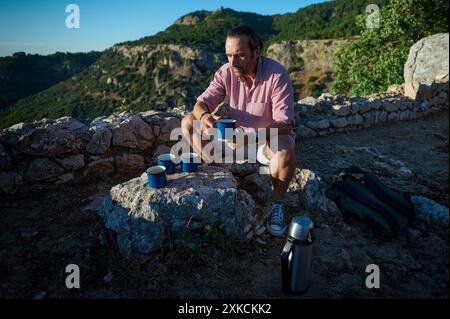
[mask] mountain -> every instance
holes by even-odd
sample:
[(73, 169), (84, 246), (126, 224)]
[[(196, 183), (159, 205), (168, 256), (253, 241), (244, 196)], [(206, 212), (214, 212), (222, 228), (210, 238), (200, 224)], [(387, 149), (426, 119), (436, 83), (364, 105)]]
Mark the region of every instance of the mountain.
[[(69, 79), (58, 83), (49, 89), (23, 99), (0, 113), (0, 126), (6, 127), (18, 122), (36, 120), (44, 117), (57, 118), (66, 115), (82, 118), (90, 118), (120, 110), (143, 111), (153, 109), (164, 110), (185, 105), (186, 109), (191, 109), (197, 96), (203, 92), (217, 68), (226, 61), (224, 53), (224, 41), (227, 31), (235, 26), (243, 24), (251, 25), (262, 37), (265, 42), (265, 55), (268, 47), (281, 41), (334, 38), (347, 38), (359, 33), (354, 24), (355, 16), (364, 12), (366, 4), (365, 0), (338, 0), (309, 6), (288, 14), (268, 16), (222, 8), (212, 11), (197, 11), (181, 17), (165, 30), (154, 35), (137, 40), (118, 44), (104, 51), (94, 64)], [(307, 79), (298, 75), (306, 63), (297, 58), (298, 64), (291, 66), (291, 72), (297, 72), (298, 81), (311, 81), (308, 83), (295, 83), (296, 98), (313, 91), (315, 96), (325, 90), (332, 77), (328, 72), (308, 75)], [(384, 4), (387, 0), (371, 1), (370, 2)], [(312, 87), (305, 91), (304, 86)]]
[[(318, 4), (314, 4), (298, 10), (294, 13), (280, 14), (269, 16), (245, 12), (238, 12), (231, 9), (220, 8), (212, 12), (204, 11), (197, 11), (183, 16), (167, 29), (152, 36), (142, 38), (136, 41), (130, 41), (122, 43), (128, 45), (159, 44), (172, 44), (189, 45), (215, 51), (222, 51), (224, 46), (224, 39), (228, 30), (235, 26), (244, 24), (252, 26), (264, 40), (267, 48), (271, 43), (288, 40), (323, 39), (346, 38), (359, 34), (359, 30), (354, 22), (356, 16), (364, 12), (368, 3), (364, 0), (338, 0)], [(372, 0), (370, 4), (386, 5), (390, 0)]]
[(100, 52), (78, 53), (66, 53), (58, 52), (54, 54), (44, 56), (36, 54), (26, 54), (22, 52), (18, 52), (8, 57), (0, 57), (0, 110), (14, 103), (20, 99), (48, 88), (61, 81), (65, 80), (82, 71), (94, 62), (101, 54)]

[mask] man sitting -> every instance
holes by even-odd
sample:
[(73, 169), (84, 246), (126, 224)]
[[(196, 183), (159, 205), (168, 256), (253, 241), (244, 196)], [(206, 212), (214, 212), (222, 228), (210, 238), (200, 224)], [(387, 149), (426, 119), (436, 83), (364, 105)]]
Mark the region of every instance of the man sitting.
[[(214, 77), (206, 91), (198, 98), (192, 112), (182, 119), (182, 129), (189, 134), (189, 141), (194, 150), (203, 157), (208, 156), (202, 153), (201, 145), (194, 145), (192, 137), (195, 120), (201, 121), (201, 130), (213, 128), (218, 117), (211, 114), (225, 98), (229, 98), (231, 117), (246, 131), (254, 131), (262, 128), (266, 130), (267, 141), (262, 150), (265, 157), (270, 166), (273, 188), (272, 204), (267, 221), (267, 228), (272, 235), (281, 236), (286, 231), (285, 211), (283, 199), (295, 171), (296, 163), (294, 147), (295, 141), (292, 84), (288, 73), (284, 67), (276, 61), (260, 55), (263, 47), (262, 39), (248, 26), (240, 26), (229, 31), (226, 38), (225, 47), (228, 63), (224, 65), (215, 73)], [(269, 144), (270, 128), (278, 130), (278, 145)]]

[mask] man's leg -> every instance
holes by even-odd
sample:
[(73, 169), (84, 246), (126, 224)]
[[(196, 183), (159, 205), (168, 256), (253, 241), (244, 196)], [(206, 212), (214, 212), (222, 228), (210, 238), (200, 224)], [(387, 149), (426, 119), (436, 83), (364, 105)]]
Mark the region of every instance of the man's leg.
[(295, 144), (290, 135), (280, 135), (278, 138), (278, 150), (273, 149), (269, 146), (270, 171), (271, 172), (272, 182), (274, 191), (273, 194), (273, 200), (276, 201), (282, 200), (294, 175), (296, 166), (295, 151)]
[(293, 176), (295, 172), (296, 165), (295, 152), (295, 145), (292, 137), (285, 135), (280, 135), (278, 138), (278, 145), (276, 150), (274, 145), (266, 146), (267, 156), (270, 160), (270, 169), (273, 187), (273, 201), (270, 213), (268, 217), (267, 224), (268, 229), (271, 234), (276, 236), (280, 236), (286, 231), (285, 213), (283, 200)]

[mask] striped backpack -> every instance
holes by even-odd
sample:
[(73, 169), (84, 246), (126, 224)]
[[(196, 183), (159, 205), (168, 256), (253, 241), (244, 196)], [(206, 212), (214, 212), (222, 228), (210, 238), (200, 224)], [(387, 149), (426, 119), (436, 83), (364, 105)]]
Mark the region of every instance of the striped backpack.
[(326, 190), (326, 196), (330, 199), (335, 202), (346, 220), (355, 219), (368, 224), (374, 230), (374, 235), (382, 239), (392, 239), (401, 231), (410, 224), (414, 216), (413, 206), (411, 202), (409, 194), (399, 192), (385, 185), (374, 175), (354, 166), (337, 171), (334, 175), (333, 182)]

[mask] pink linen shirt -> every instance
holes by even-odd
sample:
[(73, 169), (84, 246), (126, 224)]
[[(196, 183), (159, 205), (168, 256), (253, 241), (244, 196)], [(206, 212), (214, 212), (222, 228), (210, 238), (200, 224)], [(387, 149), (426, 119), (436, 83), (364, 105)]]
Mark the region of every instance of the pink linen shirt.
[[(258, 59), (255, 81), (250, 89), (240, 78), (235, 75), (230, 64), (225, 64), (215, 73), (214, 77), (206, 91), (199, 96), (197, 100), (206, 104), (210, 112), (213, 112), (220, 103), (224, 101), (225, 97), (229, 97), (229, 102), (231, 109), (231, 117), (237, 121), (236, 125), (241, 127), (246, 131), (251, 131), (260, 128), (265, 128), (275, 121), (290, 124), (294, 124), (293, 96), (291, 80), (287, 71), (281, 64), (269, 58), (260, 56)], [(295, 142), (295, 131), (291, 135)]]

